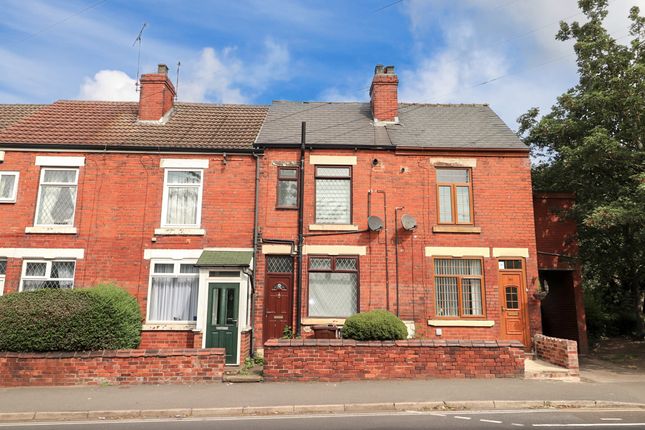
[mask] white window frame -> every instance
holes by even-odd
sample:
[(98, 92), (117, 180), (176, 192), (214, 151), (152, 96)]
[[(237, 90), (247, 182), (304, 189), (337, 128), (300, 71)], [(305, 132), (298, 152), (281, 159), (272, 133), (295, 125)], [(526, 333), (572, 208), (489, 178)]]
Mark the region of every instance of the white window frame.
[[(75, 224), (75, 215), (77, 207), (78, 193), (78, 187), (79, 169), (77, 168), (41, 167), (39, 184), (36, 205), (36, 210), (34, 218), (34, 226), (59, 227), (73, 227)], [(42, 224), (38, 223), (43, 185), (72, 186), (76, 187), (76, 191), (74, 201), (74, 212), (71, 217), (71, 224)], [(45, 172), (49, 170), (66, 171), (75, 171), (75, 178), (74, 183), (49, 183), (43, 184), (43, 180), (45, 176)]]
[[(23, 285), (25, 280), (53, 281), (72, 281), (72, 288), (74, 288), (76, 268), (76, 260), (64, 259), (47, 260), (39, 259), (29, 259), (27, 260), (23, 260), (20, 283), (19, 287), (19, 291), (23, 291)], [(51, 278), (51, 271), (53, 262), (70, 262), (74, 263), (74, 272), (71, 278)], [(28, 263), (42, 263), (46, 264), (45, 276), (26, 276), (26, 270)]]
[[(188, 264), (193, 265), (197, 263), (197, 259), (184, 259), (180, 260), (164, 259), (150, 259), (149, 281), (146, 311), (146, 324), (155, 325), (197, 325), (195, 320), (186, 321), (172, 320), (150, 320), (150, 314), (152, 291), (152, 281), (154, 276), (161, 277), (177, 277), (179, 276), (194, 277), (198, 280), (197, 289), (198, 287), (197, 312), (199, 314), (199, 305), (200, 275), (199, 271), (194, 273), (186, 274), (180, 274), (180, 268), (182, 264)], [(172, 264), (174, 265), (172, 273), (154, 273), (155, 264)]]
[(0, 203), (15, 203), (17, 198), (17, 192), (19, 184), (19, 178), (20, 174), (16, 171), (0, 171), (0, 184), (1, 182), (1, 176), (14, 176), (15, 180), (12, 194), (9, 197), (5, 198), (0, 197)]
[[(186, 227), (191, 228), (201, 228), (202, 204), (202, 200), (204, 181), (204, 169), (192, 168), (166, 168), (164, 171), (163, 198), (162, 197), (161, 227), (174, 228), (182, 228)], [(168, 184), (168, 178), (169, 172), (199, 172), (200, 174), (201, 180), (198, 186), (198, 194), (196, 224), (170, 224), (166, 222), (168, 205), (168, 192), (170, 187), (179, 187), (196, 186), (190, 184), (172, 185)]]
[(6, 275), (6, 267), (8, 264), (8, 259), (3, 257), (0, 257), (0, 261), (4, 261), (5, 263), (5, 271), (4, 273), (0, 273), (0, 296), (2, 296), (4, 291), (4, 287)]

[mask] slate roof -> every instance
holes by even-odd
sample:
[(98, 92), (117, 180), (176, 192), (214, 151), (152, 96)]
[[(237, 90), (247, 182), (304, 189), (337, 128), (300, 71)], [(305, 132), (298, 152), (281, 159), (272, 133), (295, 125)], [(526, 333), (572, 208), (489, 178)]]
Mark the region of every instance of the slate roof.
[(399, 125), (374, 126), (369, 103), (353, 103), (293, 102), (277, 101), (270, 106), (268, 116), (255, 143), (260, 146), (269, 145), (296, 144), (300, 142), (301, 122), (307, 121), (307, 144), (320, 145), (326, 144), (351, 147), (358, 146), (466, 149), (496, 149), (527, 150), (527, 147), (493, 111), (487, 104), (421, 104), (399, 103)]
[(35, 112), (46, 105), (32, 104), (0, 104), (0, 131), (29, 115)]
[(8, 122), (8, 126), (0, 130), (0, 148), (5, 144), (21, 144), (75, 146), (95, 146), (108, 149), (113, 147), (142, 148), (233, 149), (252, 149), (252, 145), (266, 115), (268, 107), (259, 105), (225, 105), (190, 103), (176, 103), (173, 112), (166, 124), (144, 123), (137, 121), (138, 102), (58, 101), (50, 105), (46, 105), (15, 121), (5, 120), (5, 110), (8, 118), (18, 115), (14, 109), (7, 107), (17, 105), (0, 105), (0, 122)]

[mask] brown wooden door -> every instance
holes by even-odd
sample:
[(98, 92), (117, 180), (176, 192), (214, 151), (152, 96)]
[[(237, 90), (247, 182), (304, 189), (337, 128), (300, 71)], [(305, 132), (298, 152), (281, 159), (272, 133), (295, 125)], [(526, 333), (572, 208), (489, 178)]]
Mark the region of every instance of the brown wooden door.
[(264, 341), (269, 339), (282, 337), (285, 327), (292, 324), (292, 303), (291, 299), (292, 293), (292, 275), (282, 274), (266, 274), (265, 290), (266, 288), (265, 299), (264, 330), (263, 329)]
[(527, 345), (526, 331), (525, 310), (526, 303), (521, 272), (500, 272), (500, 286), (501, 324), (501, 335), (502, 339), (511, 340), (517, 340)]

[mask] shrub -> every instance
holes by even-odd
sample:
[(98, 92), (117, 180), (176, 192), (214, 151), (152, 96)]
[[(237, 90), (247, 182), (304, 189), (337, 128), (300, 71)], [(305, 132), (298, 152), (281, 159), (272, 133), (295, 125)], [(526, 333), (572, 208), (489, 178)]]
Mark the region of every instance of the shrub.
[(136, 298), (117, 286), (108, 284), (86, 289), (74, 289), (68, 290), (48, 289), (10, 294), (0, 297), (0, 350), (20, 352), (77, 351), (136, 348), (140, 342), (141, 314)]
[(375, 310), (350, 316), (345, 322), (342, 332), (344, 338), (359, 340), (398, 340), (405, 339), (408, 333), (405, 325), (400, 319), (390, 312), (383, 310)]

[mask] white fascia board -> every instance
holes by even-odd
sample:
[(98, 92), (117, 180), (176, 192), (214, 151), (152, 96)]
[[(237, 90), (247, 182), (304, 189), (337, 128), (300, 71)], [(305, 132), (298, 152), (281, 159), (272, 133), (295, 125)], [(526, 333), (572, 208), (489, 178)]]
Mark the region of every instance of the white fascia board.
[(85, 165), (85, 157), (54, 156), (36, 156), (36, 166), (57, 167), (81, 167)]

